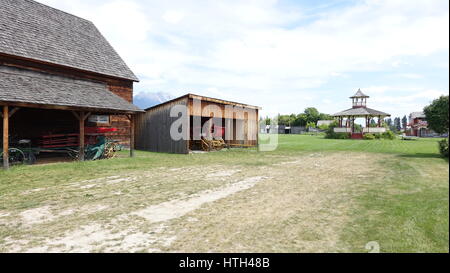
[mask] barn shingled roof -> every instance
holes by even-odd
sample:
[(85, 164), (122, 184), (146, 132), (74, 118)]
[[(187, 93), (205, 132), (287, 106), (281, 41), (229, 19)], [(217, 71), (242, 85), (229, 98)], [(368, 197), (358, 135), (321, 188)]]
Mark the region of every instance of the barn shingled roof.
[(0, 53), (36, 60), (115, 77), (137, 81), (139, 80), (98, 30), (93, 23), (89, 21), (31, 0), (0, 0)]
[(45, 105), (84, 108), (91, 109), (94, 111), (117, 112), (125, 112), (130, 113), (143, 111), (136, 106), (111, 92), (108, 88), (105, 83), (73, 79), (66, 77), (28, 70), (6, 66), (0, 66), (0, 102), (3, 101), (17, 103), (28, 103), (46, 106)]

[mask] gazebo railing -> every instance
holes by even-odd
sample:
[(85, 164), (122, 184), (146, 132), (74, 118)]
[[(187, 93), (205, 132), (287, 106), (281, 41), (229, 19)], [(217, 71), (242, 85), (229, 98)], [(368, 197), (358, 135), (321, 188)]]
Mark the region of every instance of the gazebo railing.
[(367, 128), (363, 128), (363, 133), (382, 133), (386, 132), (386, 128), (382, 127), (365, 127)]
[[(367, 128), (362, 128), (362, 133), (382, 133), (386, 132), (386, 128), (382, 127), (365, 127)], [(350, 127), (335, 127), (334, 130), (335, 133), (352, 133), (352, 128)]]
[(350, 133), (352, 132), (352, 128), (348, 127), (335, 127), (334, 130), (335, 133)]

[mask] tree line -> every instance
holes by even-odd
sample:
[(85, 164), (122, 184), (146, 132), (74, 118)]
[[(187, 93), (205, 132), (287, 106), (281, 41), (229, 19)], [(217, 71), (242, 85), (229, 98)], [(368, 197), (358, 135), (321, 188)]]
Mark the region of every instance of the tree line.
[[(283, 115), (279, 114), (277, 115), (278, 125), (292, 126), (309, 127), (315, 127), (318, 120), (333, 120), (333, 118), (330, 114), (320, 113), (315, 107), (308, 107), (301, 113), (297, 114)], [(274, 120), (269, 117), (265, 117), (265, 125), (270, 125), (272, 120)]]
[(388, 118), (385, 119), (385, 123), (388, 128), (392, 131), (395, 132), (399, 132), (403, 130), (406, 130), (408, 123), (408, 119), (406, 115), (402, 117), (404, 118), (396, 117), (394, 119)]

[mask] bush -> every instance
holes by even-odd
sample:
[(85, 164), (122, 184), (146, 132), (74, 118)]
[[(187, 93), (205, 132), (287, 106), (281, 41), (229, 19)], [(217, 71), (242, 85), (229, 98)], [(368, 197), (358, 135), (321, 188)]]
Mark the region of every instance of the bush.
[(439, 142), (439, 148), (440, 154), (444, 157), (449, 157), (449, 140), (448, 138), (440, 141)]
[(350, 138), (350, 134), (348, 133), (334, 133), (334, 138), (337, 139), (348, 139)]
[(326, 131), (329, 127), (329, 125), (325, 124), (321, 124), (323, 125), (318, 126), (318, 130), (319, 129), (323, 131)]
[(350, 134), (348, 133), (338, 133), (334, 132), (334, 128), (338, 126), (337, 122), (333, 122), (333, 123), (329, 125), (327, 130), (325, 132), (325, 138), (330, 139), (346, 139), (350, 138)]
[(389, 130), (387, 130), (387, 131), (381, 134), (381, 137), (384, 139), (394, 140), (396, 136), (397, 135), (393, 134), (395, 133)]
[(371, 134), (373, 133), (368, 133), (364, 134), (363, 139), (369, 140), (380, 139), (386, 139), (391, 140), (395, 139), (395, 134), (391, 131), (387, 131), (383, 133), (377, 133)]

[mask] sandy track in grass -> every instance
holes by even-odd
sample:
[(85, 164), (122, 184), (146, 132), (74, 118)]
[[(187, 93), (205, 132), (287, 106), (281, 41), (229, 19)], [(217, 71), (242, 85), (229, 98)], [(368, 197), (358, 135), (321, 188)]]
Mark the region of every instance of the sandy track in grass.
[(343, 228), (350, 219), (348, 213), (354, 203), (354, 199), (365, 183), (370, 183), (377, 173), (377, 165), (375, 157), (371, 155), (355, 153), (335, 153), (333, 154), (315, 154), (295, 158), (291, 158), (260, 171), (271, 178), (248, 190), (206, 205), (194, 213), (189, 214), (195, 221), (176, 220), (173, 224), (177, 238), (170, 247), (163, 249), (164, 251), (183, 252), (340, 252), (348, 250), (348, 246), (341, 242), (340, 237)]
[[(143, 251), (161, 251), (157, 248), (151, 246), (156, 245), (164, 247), (169, 247), (172, 241), (176, 240), (176, 236), (172, 235), (163, 234), (167, 226), (163, 224), (153, 225), (144, 233), (136, 227), (128, 227), (116, 232), (111, 231), (115, 228), (101, 226), (99, 223), (93, 223), (65, 233), (63, 236), (44, 240), (41, 246), (28, 248), (23, 248), (20, 246), (13, 246), (11, 250), (13, 252), (19, 251), (30, 252), (85, 252), (106, 251), (117, 252), (126, 251), (130, 252)], [(112, 219), (110, 225), (120, 225), (120, 222), (137, 223), (139, 221), (133, 221), (133, 216), (143, 217), (147, 223), (163, 222), (181, 217), (188, 213), (196, 210), (206, 203), (213, 202), (239, 192), (251, 188), (267, 177), (256, 176), (258, 177), (251, 177), (218, 189), (203, 191), (183, 199), (176, 199), (133, 212), (121, 215)], [(36, 224), (45, 221), (51, 221), (56, 219), (59, 215), (51, 214), (49, 206), (24, 211), (21, 215), (28, 224)]]
[[(24, 225), (24, 230), (0, 240), (0, 252), (130, 252), (143, 251), (147, 252), (164, 251), (263, 251), (340, 251), (346, 248), (338, 244), (340, 230), (347, 220), (346, 212), (353, 202), (352, 184), (363, 176), (367, 181), (373, 161), (368, 155), (356, 153), (315, 154), (287, 157), (282, 162), (265, 166), (236, 166), (227, 168), (217, 165), (186, 167), (173, 169), (161, 168), (151, 172), (146, 171), (71, 183), (59, 189), (64, 193), (68, 191), (82, 194), (89, 193), (95, 202), (85, 206), (108, 205), (100, 211), (78, 210), (74, 214), (69, 213), (73, 208), (58, 209), (58, 202), (53, 203), (50, 208), (45, 206), (29, 209), (22, 220), (34, 213), (37, 218), (29, 217), (29, 225)], [(6, 211), (2, 211), (6, 216), (2, 220), (16, 216)], [(49, 229), (45, 235), (40, 234), (44, 228)], [(42, 194), (42, 190), (32, 194)]]
[(193, 195), (186, 199), (173, 200), (156, 205), (131, 213), (131, 215), (136, 215), (142, 217), (151, 222), (158, 222), (165, 221), (180, 217), (201, 207), (203, 204), (213, 202), (239, 192), (250, 188), (256, 185), (260, 181), (266, 179), (267, 177), (258, 176), (254, 177), (250, 177), (241, 181), (234, 183), (222, 188), (213, 190), (207, 190)]

